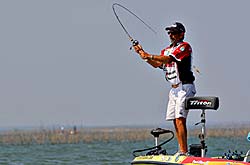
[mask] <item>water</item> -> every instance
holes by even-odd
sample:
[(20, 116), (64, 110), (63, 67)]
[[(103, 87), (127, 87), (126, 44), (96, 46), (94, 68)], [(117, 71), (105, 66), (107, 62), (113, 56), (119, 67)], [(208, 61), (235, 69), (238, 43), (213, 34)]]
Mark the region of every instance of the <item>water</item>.
[[(151, 140), (135, 142), (123, 141), (102, 142), (73, 144), (61, 144), (51, 145), (47, 144), (39, 145), (35, 144), (31, 145), (0, 145), (0, 164), (17, 165), (53, 165), (57, 164), (61, 165), (125, 165), (125, 164), (129, 165), (131, 160), (133, 159), (132, 150), (139, 149), (147, 148), (152, 146), (155, 140)], [(227, 138), (223, 137), (217, 138), (219, 137), (214, 138), (210, 137), (206, 142), (208, 147), (208, 151), (207, 156), (218, 156), (222, 155), (230, 149), (233, 150), (243, 151), (245, 153), (250, 147), (250, 142), (247, 141), (245, 137), (234, 137)], [(177, 143), (175, 139), (166, 145), (167, 150), (169, 154), (176, 152), (177, 148)], [(191, 143), (199, 143), (199, 139), (195, 137), (191, 137), (188, 141)]]

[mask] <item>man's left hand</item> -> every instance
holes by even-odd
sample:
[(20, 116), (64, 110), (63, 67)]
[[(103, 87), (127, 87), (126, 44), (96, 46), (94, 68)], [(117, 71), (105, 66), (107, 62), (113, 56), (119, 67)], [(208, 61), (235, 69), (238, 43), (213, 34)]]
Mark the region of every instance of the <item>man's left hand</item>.
[(150, 55), (143, 50), (141, 45), (138, 44), (138, 45), (133, 46), (134, 50), (140, 55), (143, 60), (148, 59)]

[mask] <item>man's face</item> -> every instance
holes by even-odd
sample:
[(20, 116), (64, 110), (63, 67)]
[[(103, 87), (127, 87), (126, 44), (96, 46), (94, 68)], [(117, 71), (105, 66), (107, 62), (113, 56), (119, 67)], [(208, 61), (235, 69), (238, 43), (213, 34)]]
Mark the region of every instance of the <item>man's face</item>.
[(183, 33), (172, 32), (168, 32), (169, 37), (172, 44), (174, 44), (178, 42), (184, 37), (184, 33), (182, 32)]

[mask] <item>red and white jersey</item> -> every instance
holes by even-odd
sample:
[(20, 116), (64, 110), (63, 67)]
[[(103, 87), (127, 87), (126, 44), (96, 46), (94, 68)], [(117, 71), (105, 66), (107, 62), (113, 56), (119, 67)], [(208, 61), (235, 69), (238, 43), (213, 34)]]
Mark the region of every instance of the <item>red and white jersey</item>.
[(192, 49), (190, 45), (186, 42), (180, 42), (175, 46), (169, 46), (161, 51), (161, 55), (164, 56), (170, 56), (173, 58), (173, 62), (165, 64), (162, 66), (165, 73), (166, 80), (170, 82), (172, 84), (177, 84), (183, 81), (187, 81), (191, 82), (194, 81), (193, 72), (192, 74), (191, 67), (191, 59)]

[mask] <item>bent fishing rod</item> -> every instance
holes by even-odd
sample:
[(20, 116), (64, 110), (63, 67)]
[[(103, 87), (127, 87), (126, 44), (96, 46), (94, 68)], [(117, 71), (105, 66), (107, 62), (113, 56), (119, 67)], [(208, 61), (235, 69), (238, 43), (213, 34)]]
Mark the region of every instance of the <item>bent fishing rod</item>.
[[(127, 8), (121, 5), (122, 4), (114, 3), (112, 6), (113, 11), (115, 16), (116, 16), (116, 18), (124, 31), (128, 37), (130, 41), (131, 41), (133, 46), (135, 46), (139, 44), (140, 43), (136, 40), (134, 40), (123, 24), (120, 19), (116, 11), (115, 6), (119, 7), (123, 9), (129, 13), (134, 16), (140, 21), (150, 30), (154, 33), (156, 34), (156, 31), (152, 28), (139, 17)], [(132, 49), (132, 47), (129, 48)]]
[[(157, 32), (150, 26), (144, 21), (134, 13), (127, 8), (121, 5), (122, 4), (114, 3), (112, 6), (113, 12), (117, 20), (121, 26), (123, 30), (126, 34), (131, 42), (132, 42), (132, 46), (130, 48), (131, 51), (133, 45), (134, 46), (135, 46), (139, 44), (140, 43), (136, 40), (134, 40), (130, 34), (121, 21), (121, 20), (118, 15), (116, 11), (116, 8), (114, 7), (119, 7), (123, 9), (135, 17), (141, 22), (151, 31), (155, 34), (157, 34)], [(198, 67), (194, 66), (193, 67), (194, 71), (200, 75), (201, 75), (200, 69)]]

